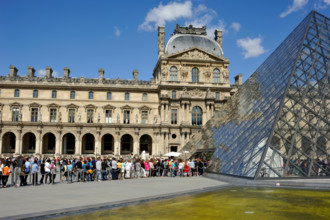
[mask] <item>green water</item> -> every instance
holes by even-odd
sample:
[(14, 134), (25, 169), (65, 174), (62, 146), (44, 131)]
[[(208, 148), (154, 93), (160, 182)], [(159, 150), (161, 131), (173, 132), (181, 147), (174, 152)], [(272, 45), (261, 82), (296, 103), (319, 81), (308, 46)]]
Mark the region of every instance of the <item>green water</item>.
[(270, 219), (319, 219), (330, 219), (330, 191), (297, 190), (289, 189), (267, 188), (231, 188), (189, 196), (179, 197), (170, 199), (111, 209), (83, 215), (69, 216), (63, 219), (142, 219), (202, 219)]

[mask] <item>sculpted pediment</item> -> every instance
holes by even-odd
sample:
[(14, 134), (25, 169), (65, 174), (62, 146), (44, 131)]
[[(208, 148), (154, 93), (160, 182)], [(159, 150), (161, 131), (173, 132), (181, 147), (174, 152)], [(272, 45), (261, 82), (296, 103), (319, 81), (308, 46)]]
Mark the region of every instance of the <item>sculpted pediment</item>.
[(222, 57), (218, 57), (210, 53), (196, 47), (194, 48), (193, 48), (168, 56), (168, 58), (185, 59), (197, 60), (201, 60), (218, 61), (223, 61), (228, 62), (228, 60), (227, 59)]

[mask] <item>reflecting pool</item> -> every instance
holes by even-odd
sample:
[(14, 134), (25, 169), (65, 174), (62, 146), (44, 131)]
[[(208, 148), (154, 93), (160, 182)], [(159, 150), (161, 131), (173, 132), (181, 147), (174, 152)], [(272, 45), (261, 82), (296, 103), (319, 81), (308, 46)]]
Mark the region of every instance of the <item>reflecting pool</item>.
[(188, 196), (178, 197), (172, 199), (152, 201), (152, 202), (100, 211), (88, 214), (71, 216), (62, 219), (130, 219), (217, 219), (286, 219), (330, 219), (330, 191), (319, 191), (291, 189), (269, 188), (249, 188), (251, 187), (241, 188), (230, 188)]

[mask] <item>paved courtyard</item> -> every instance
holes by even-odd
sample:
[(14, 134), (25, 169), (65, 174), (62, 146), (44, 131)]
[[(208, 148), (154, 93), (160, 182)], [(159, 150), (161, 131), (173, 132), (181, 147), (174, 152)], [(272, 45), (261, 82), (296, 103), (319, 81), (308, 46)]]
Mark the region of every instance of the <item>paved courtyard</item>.
[(99, 182), (77, 183), (70, 184), (62, 183), (53, 185), (31, 186), (16, 188), (12, 187), (5, 189), (0, 189), (0, 218), (9, 219), (21, 218), (47, 214), (52, 214), (64, 211), (72, 211), (81, 209), (82, 207), (89, 208), (104, 206), (109, 206), (115, 204), (121, 204), (134, 201), (155, 199), (164, 197), (165, 198), (172, 197), (186, 193), (206, 190), (212, 188), (217, 188), (229, 186), (228, 183), (203, 177), (176, 178), (164, 177), (156, 177), (158, 178), (139, 179)]

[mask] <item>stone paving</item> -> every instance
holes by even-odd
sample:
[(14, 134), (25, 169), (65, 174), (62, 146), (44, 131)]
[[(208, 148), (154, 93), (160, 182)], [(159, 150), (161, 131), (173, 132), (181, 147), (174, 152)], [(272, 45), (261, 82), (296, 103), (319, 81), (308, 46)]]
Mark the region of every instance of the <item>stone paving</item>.
[(72, 211), (86, 208), (90, 208), (122, 203), (128, 203), (132, 201), (161, 198), (168, 198), (187, 193), (197, 192), (209, 189), (213, 189), (230, 186), (228, 183), (203, 177), (195, 177), (183, 178), (177, 177), (173, 178), (169, 177), (155, 177), (157, 178), (139, 179), (123, 180), (99, 182), (77, 183), (70, 184), (64, 183), (60, 183), (53, 185), (30, 186), (20, 187), (19, 188), (11, 187), (4, 189), (0, 189), (0, 218), (9, 219), (26, 218), (36, 216), (48, 215), (65, 211)]

